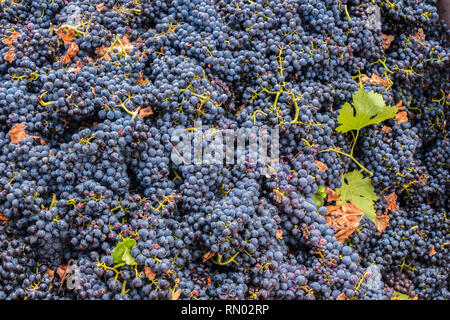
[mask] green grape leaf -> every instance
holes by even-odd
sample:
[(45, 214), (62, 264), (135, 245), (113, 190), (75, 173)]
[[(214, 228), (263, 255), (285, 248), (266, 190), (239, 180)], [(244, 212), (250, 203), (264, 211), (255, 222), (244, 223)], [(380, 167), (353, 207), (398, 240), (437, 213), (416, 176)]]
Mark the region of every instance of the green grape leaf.
[(316, 192), (313, 196), (312, 198), (313, 202), (317, 205), (318, 208), (323, 206), (324, 202), (324, 199), (326, 195), (325, 188), (324, 186), (319, 186)]
[(405, 294), (400, 293), (394, 290), (394, 296), (390, 299), (393, 300), (416, 300), (414, 299), (413, 299), (407, 295)]
[(357, 92), (353, 94), (353, 107), (350, 103), (346, 102), (341, 109), (337, 120), (340, 125), (336, 129), (336, 131), (343, 133), (353, 130), (359, 130), (364, 127), (369, 125), (378, 123), (396, 116), (397, 110), (397, 106), (386, 106), (384, 101), (382, 95), (373, 91), (366, 93), (362, 87)]
[(122, 259), (127, 265), (135, 265), (137, 264), (136, 260), (131, 254), (131, 250), (128, 248), (126, 248), (124, 253)]
[(371, 220), (375, 222), (376, 218), (375, 208), (374, 210), (373, 202), (380, 198), (375, 194), (370, 178), (364, 178), (363, 174), (356, 170), (355, 171), (349, 172), (342, 175), (341, 180), (342, 187), (335, 190), (339, 196), (341, 200), (336, 202), (339, 204), (344, 204), (351, 202), (357, 207), (364, 212), (364, 215), (371, 219)]
[[(131, 255), (131, 250), (135, 245), (136, 247), (136, 240), (131, 238), (126, 238), (117, 244), (118, 245), (114, 248), (112, 256), (114, 260), (114, 263), (121, 264), (121, 265), (128, 264), (129, 260), (131, 263), (133, 258), (134, 259)], [(134, 262), (136, 262), (135, 259)], [(132, 259), (129, 258), (131, 257)]]

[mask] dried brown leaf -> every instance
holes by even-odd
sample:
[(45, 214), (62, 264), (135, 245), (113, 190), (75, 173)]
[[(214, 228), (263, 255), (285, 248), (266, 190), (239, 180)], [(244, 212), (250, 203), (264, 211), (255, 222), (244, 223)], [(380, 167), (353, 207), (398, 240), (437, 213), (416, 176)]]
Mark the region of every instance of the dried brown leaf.
[(414, 33), (414, 36), (422, 42), (425, 41), (426, 37), (424, 32), (422, 28), (419, 28), (417, 32)]
[(397, 195), (394, 193), (396, 192), (393, 192), (387, 196), (383, 196), (383, 197), (387, 203), (387, 206), (385, 210), (384, 214), (387, 214), (389, 210), (390, 211), (394, 211), (398, 209), (396, 201), (397, 201)]
[(175, 292), (170, 299), (171, 300), (178, 300), (180, 296), (181, 292), (181, 289), (176, 290)]
[(346, 297), (345, 292), (343, 292), (337, 296), (336, 300), (346, 300)]
[(283, 195), (282, 194), (278, 189), (274, 189), (274, 193), (276, 194), (276, 201), (277, 203), (281, 203)]
[(13, 32), (12, 35), (2, 40), (2, 44), (3, 43), (10, 47), (13, 47), (13, 42), (17, 40), (17, 39), (20, 34), (21, 33), (15, 32)]
[(382, 33), (382, 39), (383, 37), (382, 46), (384, 50), (386, 50), (390, 47), (391, 43), (395, 38), (393, 35), (387, 35)]
[(328, 187), (327, 187), (325, 191), (326, 191), (327, 197), (327, 201), (331, 202), (334, 201), (339, 201), (340, 199), (338, 195), (335, 191)]
[(235, 112), (235, 116), (239, 117), (238, 116), (241, 114), (242, 110), (247, 106), (245, 104), (242, 104), (238, 109), (236, 113)]
[(3, 215), (3, 213), (0, 213), (0, 222), (1, 220), (3, 224), (6, 224), (8, 222), (8, 218)]
[(392, 130), (392, 128), (388, 126), (384, 125), (381, 127), (381, 131), (386, 133), (390, 133)]
[(379, 76), (375, 74), (372, 74), (372, 76), (370, 78), (366, 76), (362, 76), (361, 78), (361, 82), (371, 82), (369, 83), (375, 86), (378, 85), (384, 86), (383, 87), (387, 88), (391, 85), (390, 84), (389, 80), (385, 80)]
[(277, 229), (276, 233), (276, 237), (277, 239), (282, 240), (283, 238), (283, 233), (281, 229)]
[(384, 214), (386, 215), (377, 215), (375, 219), (375, 224), (377, 231), (378, 231), (380, 235), (389, 225), (390, 224), (388, 215)]
[(139, 72), (139, 77), (136, 81), (136, 84), (141, 85), (145, 85), (149, 83), (151, 81), (147, 78), (143, 79), (143, 73), (141, 72)]
[(16, 48), (12, 47), (5, 53), (4, 58), (4, 60), (9, 61), (7, 62), (12, 63), (15, 59), (16, 55), (15, 53), (15, 49)]
[(436, 253), (437, 255), (437, 253), (434, 246), (433, 245), (429, 253), (430, 258), (431, 257), (435, 255)]
[(322, 162), (317, 160), (314, 160), (315, 163), (318, 168), (319, 171), (325, 171), (329, 168)]
[(75, 31), (71, 29), (68, 29), (65, 33), (63, 28), (59, 28), (56, 30), (56, 34), (63, 40), (64, 44), (70, 44), (74, 42), (75, 40)]
[(105, 8), (105, 4), (103, 3), (99, 3), (101, 4), (96, 5), (96, 9), (99, 11), (101, 11)]
[(67, 276), (66, 272), (67, 268), (67, 266), (64, 266), (60, 265), (59, 267), (58, 265), (56, 272), (61, 279), (64, 281)]
[(144, 266), (144, 270), (146, 278), (151, 281), (155, 279), (156, 275), (153, 272), (150, 266)]
[(48, 268), (47, 269), (45, 273), (49, 276), (49, 277), (52, 281), (54, 278), (55, 273), (52, 269)]
[(408, 122), (408, 118), (407, 113), (406, 111), (401, 111), (396, 114), (395, 119), (396, 120), (398, 125), (399, 125), (403, 123), (407, 123)]
[(35, 136), (27, 135), (29, 134), (25, 133), (25, 128), (26, 130), (27, 126), (23, 124), (16, 124), (8, 133), (12, 142), (16, 144), (17, 144), (22, 140), (28, 137), (38, 138), (39, 140), (39, 137)]
[(148, 107), (140, 109), (138, 113), (138, 117), (141, 118), (142, 118), (153, 115), (154, 114), (152, 109), (149, 105)]
[(347, 238), (354, 232), (355, 232), (359, 225), (361, 220), (364, 215), (363, 211), (358, 208), (352, 203), (348, 203), (345, 205), (341, 204), (337, 206), (328, 206), (327, 209), (329, 214), (326, 219), (328, 225), (335, 228), (335, 237), (339, 242), (344, 243)]
[(214, 256), (215, 254), (215, 252), (210, 251), (206, 253), (203, 256), (203, 263), (204, 263)]

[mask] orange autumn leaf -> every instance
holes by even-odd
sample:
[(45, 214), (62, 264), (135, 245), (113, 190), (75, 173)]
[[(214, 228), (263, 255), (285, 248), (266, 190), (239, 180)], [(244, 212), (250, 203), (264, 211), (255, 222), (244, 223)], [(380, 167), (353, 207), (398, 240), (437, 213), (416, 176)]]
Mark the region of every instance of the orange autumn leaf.
[(346, 300), (346, 297), (345, 292), (343, 292), (337, 296), (336, 300)]
[(54, 156), (54, 152), (53, 154), (52, 150), (49, 151), (49, 156)]
[(387, 214), (389, 210), (390, 211), (394, 211), (398, 209), (396, 201), (397, 201), (397, 195), (394, 193), (396, 192), (393, 192), (387, 196), (383, 196), (383, 197), (387, 203), (387, 206), (385, 210), (384, 214)]
[(390, 224), (388, 215), (384, 214), (386, 215), (377, 215), (375, 219), (375, 224), (377, 231), (378, 231), (380, 235), (389, 225)]
[(139, 72), (139, 77), (136, 81), (136, 84), (141, 85), (145, 85), (149, 83), (151, 81), (148, 78), (144, 79), (143, 77), (143, 73), (141, 72)]
[(390, 47), (391, 43), (395, 38), (393, 35), (387, 35), (382, 33), (382, 38), (383, 38), (382, 42), (382, 46), (384, 50), (388, 49)]
[(79, 50), (79, 48), (77, 44), (73, 42), (69, 44), (69, 47), (66, 53), (60, 60), (63, 64), (65, 64), (69, 63), (72, 58), (76, 56), (76, 55)]
[(283, 238), (283, 233), (281, 229), (277, 229), (276, 233), (276, 237), (277, 239), (282, 240)]
[(203, 256), (203, 263), (204, 263), (215, 255), (215, 252), (210, 251), (206, 253)]
[(386, 133), (390, 133), (392, 130), (392, 128), (388, 126), (384, 125), (381, 127), (381, 131)]
[(96, 9), (99, 11), (101, 11), (105, 8), (105, 4), (103, 3), (99, 3), (101, 4), (96, 5)]
[(36, 136), (28, 135), (25, 131), (25, 130), (27, 127), (26, 125), (22, 124), (16, 124), (8, 133), (12, 142), (16, 144), (17, 144), (22, 140), (28, 137), (32, 137), (35, 138), (40, 139), (40, 138)]
[(6, 52), (4, 56), (4, 60), (9, 61), (7, 62), (12, 63), (15, 59), (16, 55), (15, 52), (15, 48), (13, 47), (11, 48)]
[(327, 201), (331, 202), (333, 201), (337, 201), (341, 200), (338, 195), (335, 191), (328, 187), (327, 187), (325, 191), (326, 191), (327, 197)]
[(317, 160), (314, 160), (315, 163), (318, 168), (319, 171), (325, 171), (329, 168), (322, 162)]
[(138, 115), (139, 118), (143, 118), (148, 116), (153, 115), (153, 111), (151, 107), (149, 106), (145, 108), (139, 110)]
[(396, 114), (395, 119), (396, 120), (398, 125), (399, 125), (403, 123), (407, 123), (408, 122), (408, 118), (407, 113), (406, 111), (401, 111)]
[(63, 40), (64, 44), (69, 44), (75, 41), (75, 36), (74, 38), (75, 32), (75, 31), (71, 29), (68, 29), (65, 33), (63, 28), (59, 28), (56, 30), (56, 34)]
[[(127, 34), (126, 34), (120, 39), (125, 50), (127, 54), (128, 53), (133, 49), (134, 45), (130, 42)], [(119, 45), (121, 44), (116, 44), (115, 48), (117, 45), (121, 46)]]
[(432, 246), (432, 247), (429, 254), (430, 257), (434, 256), (437, 252), (436, 251), (434, 246)]
[(145, 275), (147, 279), (151, 281), (155, 279), (156, 275), (155, 274), (152, 270), (150, 266), (145, 266), (144, 269)]
[(282, 199), (282, 197), (283, 197), (281, 192), (277, 189), (274, 189), (274, 193), (276, 194), (276, 201), (277, 203), (281, 203)]
[(8, 222), (8, 218), (3, 215), (3, 213), (0, 213), (0, 221), (2, 221), (4, 225), (5, 224)]
[(60, 266), (62, 265), (58, 266), (56, 272), (62, 280), (66, 280), (64, 279), (67, 278), (66, 269), (67, 271), (67, 266)]
[(395, 108), (396, 106), (398, 110), (401, 111), (405, 109), (402, 105), (402, 101), (400, 99), (400, 101), (396, 103)]
[(422, 28), (419, 28), (417, 32), (414, 33), (414, 36), (422, 42), (425, 41), (425, 34)]
[(176, 290), (175, 292), (170, 299), (171, 300), (178, 300), (180, 296), (181, 292), (181, 289)]
[(49, 276), (49, 277), (52, 281), (54, 278), (55, 273), (52, 269), (48, 268), (47, 269), (45, 273)]
[(17, 40), (20, 34), (21, 33), (15, 32), (13, 32), (10, 36), (2, 40), (2, 43), (5, 44), (10, 47), (13, 47), (13, 42)]
[(347, 238), (357, 229), (363, 216), (364, 216), (364, 212), (358, 208), (351, 202), (345, 205), (341, 204), (337, 206), (326, 206), (329, 214), (326, 218), (326, 223), (330, 226), (335, 228), (335, 237), (339, 242), (344, 243)]
[(241, 114), (242, 110), (247, 106), (245, 104), (242, 104), (238, 109), (236, 113), (235, 112), (235, 116), (239, 117), (238, 116)]

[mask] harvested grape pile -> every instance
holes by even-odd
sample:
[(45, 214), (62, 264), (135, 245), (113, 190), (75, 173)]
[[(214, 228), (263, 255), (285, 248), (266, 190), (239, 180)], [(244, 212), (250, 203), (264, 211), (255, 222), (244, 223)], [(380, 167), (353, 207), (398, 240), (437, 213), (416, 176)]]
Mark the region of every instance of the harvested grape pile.
[[(436, 0), (89, 0), (1, 0), (0, 9), (0, 299), (340, 299), (449, 299), (450, 227), (448, 218), (449, 144), (446, 125), (450, 104), (448, 28), (437, 15)], [(275, 168), (264, 162), (216, 163), (207, 159), (200, 163), (177, 162), (179, 139), (173, 133), (179, 129), (201, 132), (207, 141), (206, 127), (220, 132), (244, 128), (266, 132), (279, 128), (279, 166)], [(200, 120), (203, 127), (193, 128)]]

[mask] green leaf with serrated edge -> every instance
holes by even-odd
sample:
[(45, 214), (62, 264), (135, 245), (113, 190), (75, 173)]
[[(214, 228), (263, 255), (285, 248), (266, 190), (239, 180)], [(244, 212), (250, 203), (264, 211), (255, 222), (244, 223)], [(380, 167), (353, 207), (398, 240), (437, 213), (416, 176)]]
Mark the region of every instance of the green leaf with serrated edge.
[(358, 208), (363, 211), (364, 215), (371, 219), (371, 220), (375, 222), (376, 216), (375, 209), (372, 203), (380, 198), (375, 194), (370, 178), (364, 178), (363, 174), (355, 169), (355, 171), (349, 172), (342, 175), (341, 180), (341, 188), (337, 188), (336, 191), (342, 201), (337, 201), (337, 204), (345, 204), (348, 202), (352, 202)]
[(397, 106), (386, 106), (384, 101), (382, 95), (373, 91), (366, 93), (362, 87), (353, 95), (353, 108), (350, 103), (346, 102), (341, 109), (337, 120), (340, 125), (336, 129), (336, 131), (343, 133), (353, 130), (359, 130), (364, 127), (369, 125), (378, 123), (396, 116), (397, 110)]
[(131, 250), (128, 248), (126, 248), (124, 253), (122, 259), (127, 265), (133, 265), (137, 264), (136, 260), (131, 254)]
[(136, 240), (131, 238), (126, 238), (122, 240), (124, 241), (119, 242), (115, 248), (114, 248), (112, 256), (114, 260), (114, 263), (121, 263), (125, 262), (123, 259), (124, 254), (127, 249), (130, 250), (136, 245)]
[(325, 188), (324, 186), (319, 186), (315, 194), (313, 195), (312, 200), (317, 206), (318, 208), (324, 205), (324, 199), (326, 195)]
[(394, 296), (390, 299), (393, 300), (412, 300), (408, 295), (400, 293), (396, 291), (394, 291)]

